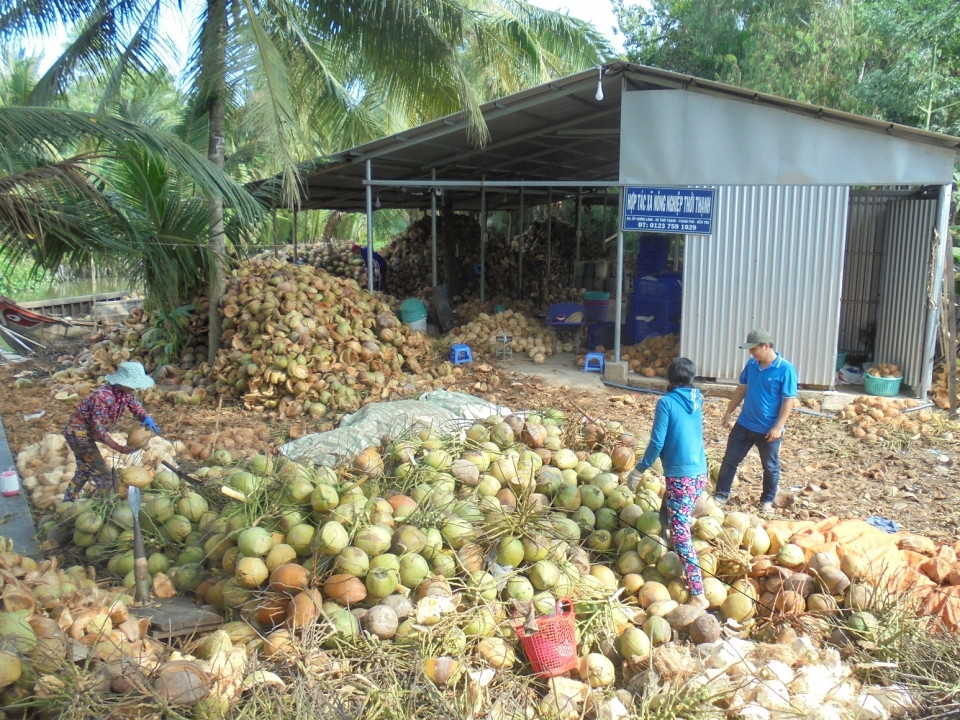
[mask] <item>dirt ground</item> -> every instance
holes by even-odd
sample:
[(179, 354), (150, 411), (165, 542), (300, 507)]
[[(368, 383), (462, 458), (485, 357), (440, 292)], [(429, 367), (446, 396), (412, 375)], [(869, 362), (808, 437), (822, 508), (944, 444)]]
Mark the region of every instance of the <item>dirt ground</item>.
[[(846, 426), (836, 420), (795, 412), (788, 425), (781, 451), (782, 467), (777, 513), (782, 518), (804, 519), (825, 517), (858, 518), (878, 516), (899, 522), (907, 530), (941, 540), (960, 537), (960, 423), (948, 423), (944, 414), (937, 410), (939, 434), (920, 438), (903, 447), (889, 440), (869, 447), (850, 435)], [(478, 361), (462, 367), (463, 375), (447, 388), (467, 392), (516, 409), (557, 407), (572, 416), (582, 414), (599, 421), (619, 420), (630, 432), (649, 433), (657, 396), (607, 388), (585, 389), (553, 384), (543, 377), (519, 374)], [(75, 406), (54, 400), (43, 380), (70, 360), (84, 340), (48, 348), (47, 354), (17, 365), (0, 366), (0, 414), (14, 455), (49, 432), (60, 432)], [(302, 419), (291, 420), (245, 411), (239, 404), (225, 403), (220, 411), (214, 403), (189, 408), (167, 402), (147, 407), (168, 439), (187, 441), (220, 428), (246, 426), (259, 430), (268, 429), (274, 448), (289, 438), (330, 428), (332, 424)], [(740, 469), (741, 482), (729, 502), (730, 509), (744, 509), (757, 505), (761, 484), (761, 467), (756, 451), (752, 451)], [(728, 432), (719, 424), (727, 402), (724, 398), (707, 398), (704, 416), (708, 458), (721, 460)], [(34, 387), (13, 389), (16, 377), (31, 377)], [(134, 421), (127, 417), (117, 429), (132, 429)], [(41, 418), (27, 418), (44, 410)]]

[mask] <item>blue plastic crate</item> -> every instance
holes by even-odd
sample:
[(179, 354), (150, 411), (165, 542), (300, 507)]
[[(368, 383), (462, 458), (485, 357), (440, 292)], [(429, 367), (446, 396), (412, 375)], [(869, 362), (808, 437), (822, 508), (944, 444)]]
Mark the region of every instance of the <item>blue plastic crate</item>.
[(640, 237), (637, 259), (637, 275), (654, 274), (662, 272), (666, 270), (669, 260), (670, 236), (647, 234)]
[(679, 301), (639, 296), (635, 294), (628, 298), (627, 309), (627, 320), (634, 320), (638, 318), (647, 318), (657, 321), (680, 321), (683, 304)]
[(599, 346), (603, 346), (606, 349), (612, 349), (614, 344), (615, 326), (615, 322), (599, 322), (587, 324), (586, 348), (589, 352)]
[(635, 293), (638, 297), (649, 298), (656, 298), (671, 301), (679, 304), (682, 299), (682, 285), (680, 280), (668, 277), (647, 275), (635, 279)]

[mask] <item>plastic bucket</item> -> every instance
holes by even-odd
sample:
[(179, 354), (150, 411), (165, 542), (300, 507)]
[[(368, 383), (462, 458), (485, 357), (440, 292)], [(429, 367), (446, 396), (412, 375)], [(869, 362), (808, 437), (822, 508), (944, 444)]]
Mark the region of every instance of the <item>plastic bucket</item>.
[(426, 332), (427, 328), (426, 316), (417, 320), (406, 323), (410, 329), (422, 331)]
[(515, 627), (525, 653), (535, 673), (542, 677), (551, 677), (562, 674), (578, 666), (576, 635), (576, 621), (572, 599), (562, 598), (557, 601), (555, 615), (537, 618), (538, 632), (527, 636), (525, 627), (514, 612)]
[(602, 291), (588, 291), (584, 293), (584, 300), (602, 300), (609, 301), (610, 297), (610, 293)]
[(400, 310), (401, 312), (401, 318), (403, 322), (410, 324), (422, 320), (426, 320), (427, 312), (423, 302), (418, 298), (408, 298), (402, 302)]
[(838, 352), (836, 359), (836, 370), (839, 371), (842, 369), (846, 362), (847, 354), (849, 353), (845, 352)]
[(595, 323), (606, 322), (609, 304), (609, 300), (588, 300), (584, 299), (585, 317), (585, 321), (589, 323)]
[(4, 496), (14, 496), (20, 494), (20, 485), (18, 475), (14, 469), (9, 469), (0, 473), (0, 492)]

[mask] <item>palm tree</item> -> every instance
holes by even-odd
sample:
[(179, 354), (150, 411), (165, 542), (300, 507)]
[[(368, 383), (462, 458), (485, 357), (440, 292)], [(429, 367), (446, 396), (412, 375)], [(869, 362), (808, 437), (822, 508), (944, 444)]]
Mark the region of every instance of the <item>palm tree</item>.
[[(565, 16), (543, 11), (516, 0), (205, 0), (188, 69), (193, 79), (194, 119), (207, 125), (207, 158), (218, 168), (225, 167), (226, 111), (241, 100), (270, 153), (265, 172), (281, 171), (283, 204), (293, 210), (299, 201), (297, 161), (356, 142), (397, 124), (404, 126), (463, 109), (479, 142), (485, 138), (485, 127), (479, 109), (483, 97), (471, 83), (462, 55), (464, 47), (473, 47), (481, 61), (498, 59), (501, 48), (510, 48), (514, 64), (502, 67), (501, 72), (515, 71), (520, 78), (538, 77), (560, 67), (561, 59), (572, 69), (598, 64), (610, 51), (589, 26)], [(105, 79), (104, 103), (111, 101), (124, 76), (158, 66), (161, 3), (175, 0), (0, 0), (0, 41), (41, 33), (56, 22), (74, 25), (75, 36), (32, 91), (29, 102), (47, 105), (81, 73)], [(215, 260), (209, 276), (209, 301), (216, 308), (225, 282), (223, 208), (220, 195), (209, 197), (208, 243)], [(219, 347), (220, 315), (211, 311), (209, 347), (211, 360)]]

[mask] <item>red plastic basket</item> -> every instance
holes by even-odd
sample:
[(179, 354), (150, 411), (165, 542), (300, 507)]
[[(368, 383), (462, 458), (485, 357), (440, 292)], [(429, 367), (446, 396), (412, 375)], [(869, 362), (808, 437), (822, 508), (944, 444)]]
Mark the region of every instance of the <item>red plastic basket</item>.
[(570, 598), (561, 598), (556, 602), (556, 615), (537, 618), (538, 632), (531, 635), (527, 635), (522, 621), (518, 620), (516, 610), (514, 614), (515, 627), (524, 651), (528, 658), (535, 673), (542, 677), (553, 677), (578, 667), (576, 643), (576, 623), (573, 602)]

